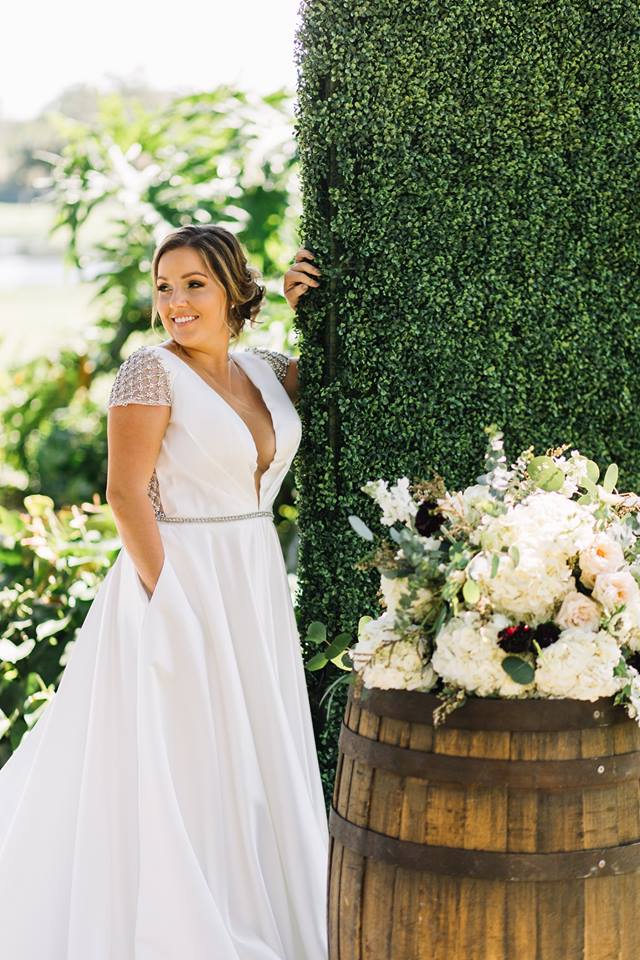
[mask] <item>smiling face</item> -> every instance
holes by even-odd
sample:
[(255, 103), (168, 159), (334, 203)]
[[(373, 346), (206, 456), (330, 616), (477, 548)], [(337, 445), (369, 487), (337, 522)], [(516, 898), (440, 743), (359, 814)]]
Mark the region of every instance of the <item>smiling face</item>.
[(229, 343), (230, 330), (227, 324), (228, 310), (228, 299), (224, 286), (212, 275), (200, 252), (190, 247), (184, 246), (164, 252), (158, 263), (158, 274), (156, 282), (156, 302), (157, 310), (167, 334), (179, 344), (194, 348), (218, 342)]

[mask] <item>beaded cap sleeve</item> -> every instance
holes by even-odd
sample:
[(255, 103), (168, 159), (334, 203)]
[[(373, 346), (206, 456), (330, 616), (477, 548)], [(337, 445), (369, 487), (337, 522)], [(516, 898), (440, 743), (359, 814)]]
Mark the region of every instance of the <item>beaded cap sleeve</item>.
[(281, 352), (262, 347), (246, 347), (247, 352), (253, 352), (261, 356), (267, 361), (274, 371), (280, 383), (283, 383), (288, 369), (289, 363), (291, 358), (287, 355)]
[(172, 392), (170, 379), (167, 371), (156, 352), (144, 345), (133, 352), (119, 367), (109, 395), (108, 407), (133, 403), (152, 405), (172, 405)]

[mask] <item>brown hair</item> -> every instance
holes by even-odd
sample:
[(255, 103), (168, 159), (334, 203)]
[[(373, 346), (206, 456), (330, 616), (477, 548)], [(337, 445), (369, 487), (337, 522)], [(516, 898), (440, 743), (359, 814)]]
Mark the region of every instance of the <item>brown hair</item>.
[(184, 246), (196, 249), (201, 255), (212, 275), (221, 283), (227, 294), (228, 312), (227, 324), (231, 331), (232, 339), (239, 336), (247, 320), (252, 324), (260, 310), (266, 289), (258, 280), (263, 278), (256, 268), (249, 266), (241, 245), (233, 233), (223, 227), (215, 225), (198, 225), (190, 224), (177, 229), (168, 234), (155, 250), (152, 261), (152, 329), (154, 329), (157, 317), (157, 285), (158, 263), (164, 253)]

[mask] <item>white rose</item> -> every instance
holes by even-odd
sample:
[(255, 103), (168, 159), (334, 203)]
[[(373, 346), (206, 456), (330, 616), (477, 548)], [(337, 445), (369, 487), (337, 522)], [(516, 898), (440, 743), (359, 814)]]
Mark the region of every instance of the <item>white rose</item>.
[(563, 629), (575, 627), (595, 631), (599, 629), (602, 611), (599, 605), (590, 598), (576, 591), (572, 591), (566, 595), (558, 612), (555, 619), (557, 624)]
[(615, 572), (598, 574), (595, 579), (592, 595), (607, 611), (612, 611), (616, 606), (637, 604), (640, 600), (640, 591), (634, 578), (627, 569)]
[(605, 533), (599, 533), (593, 539), (591, 543), (579, 553), (579, 562), (582, 582), (587, 588), (592, 588), (598, 575), (617, 571), (624, 563), (624, 556), (621, 546)]

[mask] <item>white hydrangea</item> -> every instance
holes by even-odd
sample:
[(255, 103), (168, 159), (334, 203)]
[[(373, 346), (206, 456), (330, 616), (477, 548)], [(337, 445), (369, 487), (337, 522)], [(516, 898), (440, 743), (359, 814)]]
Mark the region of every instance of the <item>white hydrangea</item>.
[(361, 670), (380, 646), (391, 643), (399, 639), (394, 630), (394, 617), (389, 611), (385, 611), (379, 618), (367, 621), (360, 626), (357, 643), (349, 650), (349, 655), (352, 660), (356, 670)]
[(620, 659), (620, 649), (615, 638), (605, 631), (594, 632), (577, 628), (562, 631), (557, 641), (542, 651), (538, 658), (535, 679), (538, 690), (546, 696), (556, 698), (569, 698), (592, 701), (600, 698), (614, 695), (621, 686), (621, 678), (614, 676), (614, 670)]
[(517, 564), (511, 555), (500, 554), (496, 576), (491, 578), (492, 558), (484, 553), (477, 554), (467, 566), (468, 576), (477, 581), (483, 595), (487, 597), (494, 610), (515, 620), (531, 624), (537, 624), (551, 619), (557, 607), (574, 587), (574, 580), (569, 567), (564, 560), (560, 560), (553, 549), (548, 553), (522, 543)]
[(534, 551), (542, 550), (547, 556), (552, 555), (564, 561), (577, 553), (592, 541), (595, 521), (591, 511), (585, 506), (580, 505), (555, 492), (535, 491), (519, 503), (512, 506), (503, 514), (497, 517), (487, 517), (482, 530), (481, 541), (483, 550), (497, 552), (516, 544), (520, 549), (527, 544)]
[[(381, 575), (380, 585), (385, 605), (388, 612), (395, 615), (400, 598), (408, 592), (408, 576), (391, 578)], [(411, 605), (411, 614), (420, 619), (426, 616), (433, 602), (434, 596), (433, 591), (426, 587), (420, 587), (417, 592), (416, 597)]]
[(391, 644), (385, 644), (377, 649), (362, 671), (363, 684), (368, 688), (417, 690), (424, 692), (429, 691), (436, 681), (437, 677), (431, 663), (426, 663), (416, 643), (410, 640), (400, 640)]
[(408, 477), (401, 477), (390, 489), (387, 481), (380, 479), (373, 481), (369, 481), (362, 486), (361, 490), (373, 498), (382, 510), (381, 524), (391, 526), (397, 521), (410, 526), (417, 512), (418, 505), (409, 492), (409, 481)]
[(509, 619), (498, 614), (493, 616), (489, 623), (484, 623), (477, 611), (465, 611), (458, 616), (448, 621), (437, 634), (432, 662), (434, 669), (447, 682), (480, 696), (495, 694), (505, 697), (524, 697), (533, 690), (533, 683), (525, 685), (514, 682), (501, 665), (507, 655), (498, 642), (498, 632), (510, 624)]

